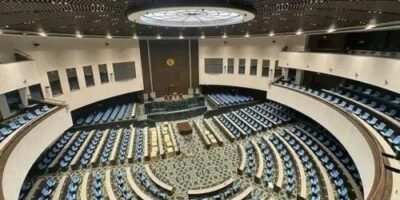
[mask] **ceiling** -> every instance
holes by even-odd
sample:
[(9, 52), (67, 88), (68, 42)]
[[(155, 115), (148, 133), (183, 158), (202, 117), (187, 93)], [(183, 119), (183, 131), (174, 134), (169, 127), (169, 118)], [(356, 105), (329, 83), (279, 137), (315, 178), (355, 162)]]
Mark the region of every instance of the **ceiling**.
[(361, 29), (370, 23), (385, 24), (391, 22), (400, 21), (400, 1), (396, 0), (379, 1), (373, 0), (358, 1), (330, 0), (233, 0), (227, 1), (221, 0), (209, 2), (228, 3), (233, 3), (252, 8), (256, 16), (251, 22), (226, 26), (201, 28), (187, 28), (159, 27), (136, 24), (128, 20), (125, 13), (128, 7), (133, 8), (149, 7), (167, 2), (171, 4), (183, 3), (204, 3), (205, 0), (188, 1), (182, 0), (91, 0), (1, 0), (0, 5), (0, 29), (5, 33), (35, 33), (39, 31), (43, 31), (49, 34), (69, 34), (74, 35), (78, 32), (83, 35), (104, 37), (106, 35), (131, 37), (135, 33), (139, 36), (154, 36), (159, 35), (170, 37), (178, 37), (181, 33), (185, 36), (198, 36), (203, 33), (207, 36), (222, 36), (225, 31), (228, 36), (235, 35), (243, 35), (248, 32), (252, 35), (276, 33), (294, 33), (300, 29), (304, 32), (325, 31), (331, 27), (340, 30), (355, 27)]

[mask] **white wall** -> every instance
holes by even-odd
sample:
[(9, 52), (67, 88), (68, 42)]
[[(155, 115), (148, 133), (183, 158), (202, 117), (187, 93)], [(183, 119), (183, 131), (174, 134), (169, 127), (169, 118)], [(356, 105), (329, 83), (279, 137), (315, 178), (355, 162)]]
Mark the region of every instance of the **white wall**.
[(68, 111), (64, 108), (56, 112), (32, 128), (29, 133), (25, 135), (15, 147), (11, 153), (7, 161), (4, 169), (2, 182), (1, 185), (6, 200), (13, 200), (18, 199), (19, 193), (24, 180), (30, 169), (36, 160), (45, 149), (65, 131), (72, 126), (72, 120)]
[(306, 115), (319, 123), (335, 136), (343, 145), (352, 158), (356, 165), (363, 183), (364, 197), (367, 197), (372, 187), (375, 176), (375, 163), (372, 151), (367, 141), (358, 128), (344, 116), (332, 107), (305, 94), (285, 88), (273, 85), (270, 88), (268, 95), (268, 99), (274, 100), (292, 108)]
[[(243, 38), (230, 38), (226, 39), (218, 38), (214, 38), (199, 40), (199, 80), (201, 85), (216, 85), (233, 86), (250, 88), (267, 91), (268, 83), (273, 77), (273, 72), (270, 71), (269, 77), (261, 77), (262, 65), (262, 59), (270, 59), (270, 69), (274, 69), (275, 65), (275, 60), (278, 60), (279, 54), (283, 47), (287, 46), (289, 51), (299, 51), (304, 50), (305, 40), (305, 36), (277, 36), (275, 37), (265, 37)], [(223, 74), (206, 74), (204, 71), (204, 58), (223, 58), (223, 65), (227, 66), (228, 58), (234, 58), (234, 74), (228, 74), (225, 67)], [(250, 59), (258, 59), (257, 72), (257, 76), (250, 75)], [(246, 70), (245, 75), (238, 74), (239, 58), (243, 58), (246, 59)]]
[[(34, 61), (12, 63), (8, 64), (0, 65), (0, 78), (3, 78), (0, 87), (0, 94), (33, 84), (40, 83), (45, 97), (59, 100), (66, 101), (72, 110), (103, 99), (131, 92), (143, 90), (143, 82), (140, 55), (139, 44), (137, 40), (121, 39), (89, 39), (67, 38), (43, 37), (9, 36), (0, 36), (0, 44), (11, 49), (17, 49), (30, 55)], [(113, 72), (112, 63), (119, 62), (126, 62), (129, 61), (135, 61), (137, 79), (119, 82), (115, 82), (111, 76), (109, 84), (100, 84), (100, 79), (98, 69), (98, 64), (107, 64), (109, 74)], [(49, 84), (47, 76), (47, 71), (58, 70), (62, 86), (63, 94), (58, 96), (52, 96), (50, 88), (46, 89)], [(70, 92), (65, 69), (76, 67), (80, 89), (81, 90)], [(82, 66), (91, 65), (94, 74), (95, 86), (87, 88), (86, 86)], [(34, 43), (41, 44), (35, 48)], [(109, 43), (108, 47), (104, 44)]]
[(379, 87), (399, 93), (400, 91), (400, 83), (399, 79), (400, 69), (400, 59), (396, 59), (376, 57), (369, 56), (349, 55), (338, 54), (320, 53), (290, 52), (279, 52), (279, 59), (283, 67), (286, 67), (311, 71), (323, 73), (338, 76), (363, 82), (378, 86)]

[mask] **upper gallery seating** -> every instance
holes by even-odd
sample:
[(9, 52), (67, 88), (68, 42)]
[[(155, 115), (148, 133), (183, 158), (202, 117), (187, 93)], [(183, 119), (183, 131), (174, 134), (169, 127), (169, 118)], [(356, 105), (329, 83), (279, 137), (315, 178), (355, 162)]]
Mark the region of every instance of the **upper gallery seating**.
[(254, 100), (254, 98), (253, 97), (235, 94), (219, 93), (215, 93), (217, 94), (211, 94), (206, 96), (217, 106), (220, 107), (224, 106), (228, 106), (240, 104), (250, 102)]
[(44, 105), (39, 108), (32, 110), (26, 112), (26, 113), (18, 115), (18, 116), (0, 123), (0, 142), (2, 142), (7, 137), (11, 134), (15, 132), (24, 125), (33, 120), (39, 117), (47, 112), (51, 110), (51, 109), (48, 105)]
[[(363, 90), (358, 88), (359, 93), (343, 92), (343, 89), (322, 90), (318, 90), (285, 82), (279, 82), (277, 84), (310, 94), (328, 102), (336, 105), (349, 112), (350, 112), (371, 126), (378, 133), (382, 136), (391, 147), (398, 157), (400, 154), (400, 136), (397, 132), (400, 128), (400, 124), (398, 120), (397, 113), (398, 108), (396, 108), (398, 97), (387, 96), (378, 101), (379, 97), (383, 92), (381, 91), (373, 91), (370, 89)], [(391, 120), (386, 117), (391, 115), (394, 120)], [(347, 88), (354, 88), (354, 86), (347, 86)], [(372, 98), (373, 94), (377, 97)], [(366, 95), (372, 93), (370, 96)]]
[(136, 103), (128, 103), (130, 104), (125, 104), (113, 106), (108, 107), (106, 110), (102, 110), (92, 113), (85, 117), (80, 117), (75, 123), (80, 126), (81, 125), (90, 125), (109, 122), (125, 120), (131, 119), (135, 117), (136, 105)]

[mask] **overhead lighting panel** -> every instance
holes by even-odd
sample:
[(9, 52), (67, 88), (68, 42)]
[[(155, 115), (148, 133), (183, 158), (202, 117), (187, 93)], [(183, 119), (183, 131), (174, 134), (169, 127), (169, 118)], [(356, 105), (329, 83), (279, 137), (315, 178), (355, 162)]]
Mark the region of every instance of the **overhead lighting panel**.
[(176, 6), (170, 7), (166, 7), (129, 11), (127, 12), (127, 16), (129, 20), (136, 23), (154, 26), (175, 27), (200, 27), (221, 26), (230, 25), (248, 22), (256, 16), (253, 12), (239, 8), (220, 6), (222, 7), (214, 6)]

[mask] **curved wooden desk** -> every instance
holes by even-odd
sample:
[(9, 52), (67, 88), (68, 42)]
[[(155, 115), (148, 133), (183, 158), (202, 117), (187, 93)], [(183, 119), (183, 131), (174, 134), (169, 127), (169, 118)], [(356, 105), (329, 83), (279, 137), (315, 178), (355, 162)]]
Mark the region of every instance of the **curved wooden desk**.
[(111, 174), (111, 169), (108, 169), (105, 173), (105, 187), (107, 195), (109, 199), (110, 200), (118, 200), (118, 199), (113, 190)]
[(285, 133), (292, 135), (292, 139), (293, 138), (306, 150), (308, 155), (311, 156), (312, 159), (317, 166), (322, 177), (326, 187), (326, 191), (328, 200), (334, 200), (335, 198), (335, 188), (329, 174), (328, 173), (326, 169), (313, 151), (301, 140), (296, 136), (286, 129), (283, 129), (287, 132)]
[(192, 189), (187, 192), (189, 196), (197, 196), (210, 194), (216, 192), (225, 188), (233, 184), (233, 183), (235, 179), (231, 178), (229, 178), (229, 179), (219, 184), (209, 188), (201, 189)]
[(299, 175), (298, 180), (300, 180), (300, 183), (297, 183), (300, 188), (300, 190), (298, 190), (298, 199), (306, 199), (307, 197), (307, 183), (306, 172), (301, 160), (298, 155), (288, 142), (277, 133), (275, 131), (274, 134), (286, 147), (289, 151), (289, 152), (292, 156), (294, 158), (294, 162), (296, 166), (296, 170), (297, 170)]
[(144, 167), (146, 172), (149, 177), (155, 184), (164, 189), (170, 193), (173, 193), (174, 189), (174, 187), (164, 182), (157, 178), (153, 172), (152, 172), (150, 167), (149, 164), (145, 164)]
[(128, 182), (135, 194), (140, 198), (144, 200), (151, 200), (155, 199), (149, 196), (139, 188), (139, 187), (136, 183), (133, 178), (134, 177), (132, 173), (132, 171), (130, 167), (126, 167), (125, 170), (126, 170), (126, 174)]
[(262, 152), (260, 148), (254, 140), (251, 140), (251, 143), (253, 147), (255, 150), (256, 156), (258, 163), (256, 171), (254, 177), (256, 183), (260, 183), (261, 181), (262, 176), (264, 172), (264, 167), (265, 163), (264, 158)]
[(279, 153), (275, 147), (268, 139), (265, 135), (261, 137), (262, 138), (270, 148), (272, 151), (274, 157), (276, 161), (277, 171), (277, 179), (276, 181), (274, 190), (277, 192), (282, 188), (283, 183), (284, 173), (283, 169), (284, 167), (283, 163), (282, 158), (281, 158)]
[(241, 160), (238, 168), (238, 174), (242, 175), (246, 166), (247, 160), (247, 155), (245, 149), (242, 144), (238, 144), (238, 148), (241, 156)]

